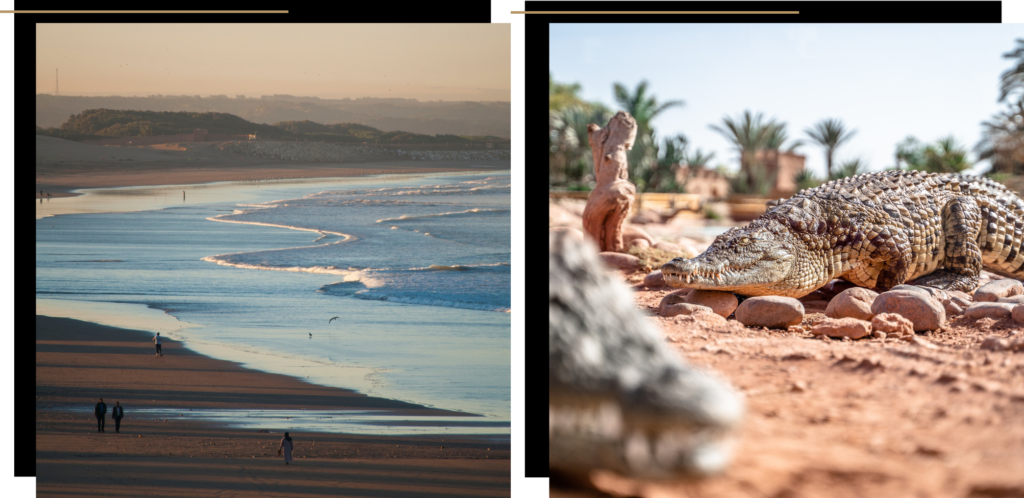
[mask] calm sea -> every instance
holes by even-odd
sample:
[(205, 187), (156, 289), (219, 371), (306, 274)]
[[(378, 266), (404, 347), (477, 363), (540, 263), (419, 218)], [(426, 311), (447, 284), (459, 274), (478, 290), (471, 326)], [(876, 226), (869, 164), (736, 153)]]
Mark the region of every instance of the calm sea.
[[(140, 212), (60, 215), (37, 220), (36, 284), (38, 301), (84, 310), (93, 305), (107, 313), (131, 313), (132, 306), (117, 307), (106, 303), (127, 303), (141, 310), (158, 309), (177, 319), (178, 327), (165, 333), (200, 352), (270, 372), (306, 377), (314, 383), (355, 389), (367, 394), (485, 415), (496, 420), (510, 420), (510, 178), (506, 171), (289, 184), (224, 185), (224, 202), (217, 202), (217, 189), (207, 190), (199, 202)], [(125, 196), (167, 195), (151, 189), (124, 189)], [(236, 202), (242, 188), (245, 202)]]

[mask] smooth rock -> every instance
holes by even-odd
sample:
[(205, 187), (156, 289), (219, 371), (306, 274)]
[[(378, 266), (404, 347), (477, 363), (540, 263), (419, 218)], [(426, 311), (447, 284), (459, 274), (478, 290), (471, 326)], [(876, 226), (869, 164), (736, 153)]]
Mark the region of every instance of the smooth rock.
[(671, 253), (680, 253), (681, 249), (679, 245), (664, 241), (658, 241), (653, 244), (653, 247)]
[(693, 315), (699, 313), (713, 313), (712, 309), (708, 307), (700, 305), (685, 303), (680, 303), (676, 304), (670, 304), (662, 307), (659, 313), (661, 317), (670, 317), (680, 315)]
[(565, 233), (569, 237), (576, 240), (581, 241), (585, 240), (585, 236), (583, 232), (577, 229), (563, 226), (555, 227), (549, 229), (549, 236), (553, 236), (558, 233)]
[(936, 330), (942, 326), (946, 317), (944, 308), (940, 302), (923, 292), (904, 290), (896, 290), (880, 294), (874, 301), (871, 307), (871, 312), (876, 314), (887, 313), (896, 313), (908, 319), (913, 323), (915, 331)]
[(873, 329), (877, 332), (883, 332), (896, 337), (905, 336), (911, 336), (914, 334), (913, 323), (909, 320), (900, 315), (893, 313), (882, 313), (874, 316), (871, 321)]
[(736, 319), (746, 326), (757, 327), (764, 327), (784, 329), (790, 326), (799, 324), (803, 320), (804, 312), (803, 304), (795, 298), (778, 296), (760, 296), (747, 299), (736, 308)]
[(561, 205), (554, 203), (549, 203), (549, 227), (555, 227), (564, 226), (578, 228), (582, 228), (582, 218), (571, 212)]
[(851, 339), (858, 339), (871, 334), (872, 327), (870, 322), (854, 318), (836, 318), (834, 319), (825, 319), (815, 324), (811, 329), (811, 334), (816, 335), (827, 335), (830, 337), (848, 337)]
[(1016, 305), (1011, 303), (985, 302), (979, 302), (972, 305), (965, 310), (964, 315), (970, 318), (982, 318), (986, 317), (999, 319), (1011, 316), (1013, 310)]
[(649, 287), (661, 287), (666, 285), (664, 279), (663, 275), (660, 269), (659, 270), (655, 270), (650, 273), (644, 278), (643, 285)]
[(725, 324), (728, 323), (726, 319), (712, 312), (699, 310), (690, 315), (679, 315), (674, 318), (675, 323), (687, 326), (700, 327)]
[(1024, 286), (1020, 281), (1011, 279), (1004, 279), (1000, 280), (994, 280), (978, 288), (974, 293), (974, 302), (996, 302), (999, 298), (1010, 297), (1024, 294)]
[(693, 289), (683, 288), (672, 292), (664, 296), (659, 306), (659, 316), (667, 306), (682, 303), (687, 303), (686, 297)]
[(854, 318), (860, 320), (870, 320), (876, 315), (871, 310), (871, 306), (878, 293), (866, 288), (857, 287), (853, 287), (842, 292), (833, 298), (829, 303), (824, 314), (830, 318)]
[(984, 339), (980, 347), (982, 350), (1001, 351), (1009, 349), (1010, 343), (1008, 339), (995, 336), (990, 336)]
[(1014, 321), (1021, 324), (1024, 324), (1024, 303), (1019, 305), (1015, 306), (1011, 314)]
[(934, 298), (940, 302), (948, 297), (945, 291), (931, 287), (905, 284), (894, 286), (890, 291), (902, 290), (921, 293)]
[(1018, 295), (1016, 296), (999, 298), (996, 302), (1003, 303), (1024, 304), (1024, 295)]
[(726, 318), (732, 314), (736, 309), (739, 303), (737, 298), (733, 293), (729, 292), (709, 290), (695, 290), (688, 294), (686, 300), (687, 303), (705, 306), (713, 310), (714, 313)]
[(627, 254), (615, 252), (600, 252), (599, 254), (604, 261), (609, 267), (616, 268), (627, 271), (634, 271), (639, 265), (639, 258), (635, 256)]
[(663, 223), (663, 219), (661, 215), (654, 211), (647, 209), (640, 209), (637, 214), (629, 221), (634, 224)]
[(638, 238), (630, 241), (629, 245), (639, 248), (644, 249), (650, 247), (650, 243), (646, 239)]
[(655, 241), (647, 232), (640, 228), (629, 224), (623, 224), (622, 233), (623, 243), (628, 246), (633, 240), (640, 239), (646, 240), (649, 245), (653, 245)]

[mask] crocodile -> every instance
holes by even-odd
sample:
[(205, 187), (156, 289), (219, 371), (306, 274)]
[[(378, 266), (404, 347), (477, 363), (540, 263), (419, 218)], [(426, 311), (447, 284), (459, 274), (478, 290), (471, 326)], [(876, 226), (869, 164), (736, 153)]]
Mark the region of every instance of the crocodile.
[(668, 347), (656, 326), (634, 307), (631, 291), (603, 270), (603, 264), (592, 244), (563, 233), (551, 234), (549, 244), (549, 471), (563, 482), (585, 485), (589, 471), (600, 468), (630, 477), (657, 480), (683, 480), (720, 472), (728, 463), (736, 426), (743, 417), (744, 403), (740, 394), (713, 373), (701, 371), (685, 363), (677, 352)]
[(1024, 201), (1005, 186), (983, 177), (898, 170), (862, 174), (833, 181), (796, 193), (792, 198), (770, 202), (766, 212), (743, 228), (734, 228), (718, 236), (705, 252), (692, 259), (676, 258), (661, 267), (666, 282), (673, 287), (729, 291), (746, 296), (774, 295), (801, 298), (837, 278), (881, 292), (905, 282), (948, 290), (973, 291), (978, 285), (981, 268), (1011, 278), (1024, 279), (1024, 251), (1021, 247), (1024, 227)]

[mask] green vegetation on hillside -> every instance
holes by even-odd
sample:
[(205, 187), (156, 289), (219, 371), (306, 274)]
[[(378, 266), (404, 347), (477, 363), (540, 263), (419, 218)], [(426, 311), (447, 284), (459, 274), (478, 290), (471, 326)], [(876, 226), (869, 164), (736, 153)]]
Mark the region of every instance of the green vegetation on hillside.
[(91, 109), (72, 116), (59, 128), (43, 129), (37, 126), (36, 133), (71, 140), (81, 140), (105, 138), (184, 134), (188, 134), (197, 129), (205, 129), (211, 134), (254, 134), (263, 139), (360, 143), (368, 141), (399, 143), (461, 143), (485, 141), (504, 141), (495, 136), (469, 137), (450, 135), (433, 136), (397, 131), (385, 132), (372, 127), (353, 123), (323, 124), (310, 121), (285, 121), (270, 125), (253, 123), (232, 114), (213, 112), (167, 112), (97, 109)]

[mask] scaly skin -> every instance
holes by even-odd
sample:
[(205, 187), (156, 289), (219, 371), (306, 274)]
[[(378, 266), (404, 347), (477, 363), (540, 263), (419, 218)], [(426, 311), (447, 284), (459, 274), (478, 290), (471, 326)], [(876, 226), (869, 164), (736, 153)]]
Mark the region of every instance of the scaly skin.
[(554, 234), (549, 241), (549, 464), (552, 472), (581, 481), (592, 469), (603, 469), (638, 478), (673, 479), (700, 476), (720, 471), (728, 461), (730, 440), (744, 410), (741, 396), (723, 381), (688, 365), (665, 342), (659, 331), (635, 308), (629, 288), (609, 277), (595, 249), (588, 242), (577, 241), (564, 234)]
[(749, 296), (768, 295), (802, 297), (838, 277), (880, 292), (914, 279), (914, 284), (968, 292), (976, 288), (981, 269), (1013, 278), (1024, 279), (1024, 234), (1024, 201), (1003, 185), (981, 177), (911, 171), (882, 171), (839, 180), (796, 193), (791, 199), (769, 203), (769, 211), (745, 227), (733, 229), (719, 236), (705, 252), (692, 259), (675, 258), (661, 268), (667, 284), (677, 287), (730, 291)]

